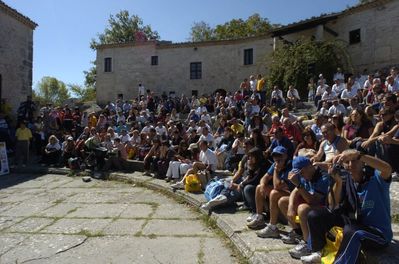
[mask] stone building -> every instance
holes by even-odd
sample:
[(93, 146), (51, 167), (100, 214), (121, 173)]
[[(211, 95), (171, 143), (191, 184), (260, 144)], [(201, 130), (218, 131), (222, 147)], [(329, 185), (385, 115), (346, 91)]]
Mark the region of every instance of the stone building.
[(139, 43), (134, 43), (103, 45), (98, 47), (96, 63), (98, 69), (96, 82), (97, 100), (100, 104), (115, 99), (118, 94), (128, 99), (137, 96), (139, 83), (143, 84), (145, 88), (152, 90), (159, 94), (163, 92), (174, 92), (179, 95), (183, 93), (187, 95), (195, 94), (212, 93), (215, 89), (236, 90), (239, 86), (240, 82), (251, 74), (265, 71), (265, 58), (272, 50), (272, 39), (268, 36), (236, 40), (212, 41), (193, 43), (177, 43), (150, 41)]
[(349, 8), (341, 12), (325, 15), (291, 24), (277, 29), (271, 32), (274, 45), (277, 45), (283, 41), (287, 41), (291, 42), (303, 37), (313, 37), (317, 40), (340, 40), (346, 45), (347, 51), (350, 56), (354, 72), (359, 72), (364, 70), (373, 71), (381, 68), (399, 64), (399, 0), (375, 0), (365, 4)]
[(174, 91), (178, 94), (183, 93), (187, 95), (209, 93), (219, 89), (230, 91), (236, 90), (242, 80), (252, 74), (263, 73), (267, 74), (270, 63), (269, 56), (275, 47), (282, 42), (293, 42), (301, 38), (315, 38), (317, 41), (335, 39), (343, 41), (351, 58), (354, 73), (367, 69), (371, 71), (384, 67), (399, 64), (399, 0), (376, 0), (347, 9), (341, 12), (324, 15), (295, 23), (275, 29), (266, 36), (234, 40), (200, 42), (196, 43), (177, 43), (149, 41), (141, 43), (130, 43), (103, 45), (97, 46), (97, 79), (96, 83), (97, 101), (101, 104), (114, 99), (121, 94), (126, 100), (138, 95), (138, 83), (142, 83), (145, 87), (158, 93)]
[(0, 98), (2, 103), (5, 98), (7, 103), (11, 105), (14, 116), (21, 101), (25, 101), (27, 96), (32, 94), (32, 73), (33, 51), (33, 32), (37, 24), (0, 0)]

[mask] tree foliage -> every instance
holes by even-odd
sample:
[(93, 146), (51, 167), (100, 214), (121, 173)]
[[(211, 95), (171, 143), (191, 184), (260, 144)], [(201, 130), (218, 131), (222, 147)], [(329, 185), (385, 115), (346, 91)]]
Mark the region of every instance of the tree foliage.
[(92, 39), (90, 46), (92, 49), (96, 49), (96, 46), (101, 44), (122, 43), (130, 42), (135, 41), (138, 32), (144, 33), (145, 40), (155, 39), (159, 39), (159, 35), (157, 31), (153, 31), (150, 25), (144, 25), (142, 20), (139, 16), (135, 15), (130, 15), (127, 10), (123, 10), (115, 15), (111, 15), (108, 21), (109, 25), (105, 29), (103, 33), (97, 35), (97, 39)]
[(94, 87), (84, 87), (80, 85), (74, 84), (69, 84), (68, 86), (71, 91), (81, 102), (94, 101), (96, 98), (96, 92)]
[(190, 33), (190, 37), (191, 41), (195, 42), (199, 41), (216, 40), (223, 40), (234, 39), (257, 36), (263, 35), (267, 33), (275, 26), (270, 23), (267, 18), (262, 18), (259, 14), (255, 13), (255, 14), (249, 17), (245, 20), (241, 19), (233, 19), (223, 24), (216, 25), (213, 29), (210, 25), (203, 21), (193, 23)]
[(96, 83), (96, 77), (97, 71), (96, 66), (94, 62), (90, 62), (94, 65), (87, 71), (83, 71), (83, 72), (85, 76), (85, 81), (84, 83), (86, 87), (89, 87), (94, 88)]
[(272, 62), (270, 68), (270, 74), (268, 79), (269, 87), (276, 85), (286, 91), (289, 85), (294, 85), (298, 90), (302, 97), (306, 97), (308, 92), (307, 85), (310, 78), (314, 78), (322, 72), (328, 83), (332, 83), (333, 74), (336, 72), (337, 67), (341, 67), (345, 72), (352, 71), (350, 60), (343, 43), (338, 41), (326, 41), (322, 42), (305, 39), (301, 39), (294, 43), (290, 43), (280, 44), (276, 50), (272, 54)]
[(65, 83), (53, 77), (46, 76), (41, 79), (36, 88), (33, 95), (35, 100), (39, 101), (40, 104), (46, 104), (50, 103), (58, 105), (62, 105), (65, 101), (70, 98), (69, 92)]

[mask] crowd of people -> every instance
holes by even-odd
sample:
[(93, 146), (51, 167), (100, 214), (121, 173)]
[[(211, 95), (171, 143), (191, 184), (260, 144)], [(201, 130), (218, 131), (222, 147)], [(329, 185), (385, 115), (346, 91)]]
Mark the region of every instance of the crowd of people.
[[(163, 94), (159, 96), (139, 85), (139, 96), (130, 101), (120, 99), (109, 103), (99, 112), (82, 112), (79, 107), (56, 107), (50, 104), (38, 109), (29, 98), (19, 109), (19, 125), (13, 135), (4, 115), (0, 115), (0, 130), (2, 138), (15, 153), (13, 165), (27, 165), (30, 148), (41, 158), (39, 162), (46, 166), (69, 166), (77, 164), (91, 166), (95, 171), (128, 170), (129, 160), (143, 160), (146, 175), (167, 180), (175, 190), (184, 188), (188, 175), (204, 173), (211, 178), (217, 170), (227, 170), (233, 175), (232, 179), (217, 196), (203, 205), (202, 209), (211, 210), (217, 206), (230, 206), (239, 201), (245, 202), (239, 209), (251, 212), (247, 220), (248, 227), (257, 230), (256, 235), (263, 238), (282, 238), (284, 243), (297, 245), (288, 252), (294, 258), (300, 259), (305, 263), (320, 263), (321, 251), (326, 243), (325, 234), (334, 226), (343, 227), (343, 239), (334, 263), (356, 263), (361, 248), (381, 248), (389, 245), (392, 238), (389, 191), (390, 181), (398, 179), (399, 165), (396, 157), (399, 153), (399, 69), (394, 67), (387, 73), (379, 72), (356, 77), (344, 75), (339, 68), (333, 78), (334, 84), (329, 86), (321, 73), (317, 81), (311, 79), (308, 86), (308, 100), (315, 104), (317, 111), (314, 115), (296, 116), (295, 112), (301, 100), (297, 89), (292, 85), (287, 88), (285, 94), (279, 86), (266, 87), (265, 77), (252, 75), (243, 81), (235, 92), (229, 93), (219, 91), (214, 94), (188, 97)], [(282, 236), (276, 225), (280, 220), (287, 221), (293, 230), (286, 236)]]

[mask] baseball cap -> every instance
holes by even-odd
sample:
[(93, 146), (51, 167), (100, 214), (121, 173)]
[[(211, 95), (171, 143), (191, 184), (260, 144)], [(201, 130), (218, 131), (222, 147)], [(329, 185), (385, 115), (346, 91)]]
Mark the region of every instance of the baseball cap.
[(295, 158), (294, 159), (292, 162), (292, 171), (298, 171), (312, 164), (309, 158), (304, 156), (299, 156)]
[(272, 155), (276, 154), (281, 155), (282, 155), (287, 153), (287, 149), (285, 147), (281, 146), (278, 146), (274, 148), (272, 152)]

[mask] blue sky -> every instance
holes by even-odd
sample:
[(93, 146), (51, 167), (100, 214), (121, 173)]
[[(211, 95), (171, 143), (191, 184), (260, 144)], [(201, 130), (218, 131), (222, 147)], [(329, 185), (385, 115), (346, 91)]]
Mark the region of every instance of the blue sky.
[(153, 30), (157, 30), (163, 40), (170, 40), (174, 42), (187, 41), (192, 24), (196, 21), (205, 21), (212, 26), (228, 21), (234, 18), (246, 18), (255, 13), (267, 18), (273, 23), (287, 24), (324, 13), (339, 11), (356, 4), (359, 0), (280, 0), (276, 1), (268, 0), (163, 0), (60, 0), (2, 0), (7, 4), (39, 24), (34, 33), (34, 54), (33, 87), (44, 76), (53, 76), (66, 83), (83, 84), (84, 80), (83, 71), (90, 68), (90, 61), (95, 60), (95, 53), (89, 47), (90, 40), (105, 29), (110, 14), (115, 14), (122, 10), (126, 9), (132, 14), (136, 14), (144, 20), (144, 24), (150, 24)]

